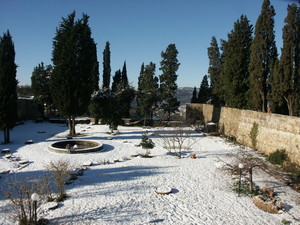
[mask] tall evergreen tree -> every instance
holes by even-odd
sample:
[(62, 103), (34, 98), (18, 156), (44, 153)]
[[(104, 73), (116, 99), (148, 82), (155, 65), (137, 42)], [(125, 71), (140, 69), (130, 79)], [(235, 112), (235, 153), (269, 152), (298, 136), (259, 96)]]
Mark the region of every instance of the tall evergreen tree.
[(161, 104), (160, 106), (167, 115), (169, 120), (171, 116), (171, 113), (173, 113), (178, 110), (180, 103), (177, 99), (176, 95), (177, 89), (177, 85), (176, 81), (177, 81), (178, 74), (176, 73), (178, 69), (180, 64), (178, 61), (177, 56), (178, 52), (176, 48), (175, 44), (169, 44), (166, 50), (166, 51), (161, 53), (162, 60), (160, 63), (161, 66), (160, 69), (163, 73), (159, 76), (160, 84), (160, 90)]
[(249, 87), (249, 74), (248, 69), (250, 58), (250, 48), (252, 40), (252, 26), (246, 16), (242, 15), (234, 24), (234, 29), (228, 35), (228, 40), (222, 43), (223, 54), (222, 58), (223, 62), (221, 70), (221, 81), (223, 86), (222, 88), (224, 100), (226, 105), (230, 107), (246, 109), (248, 104), (247, 98)]
[(32, 73), (31, 80), (31, 85), (34, 96), (34, 100), (38, 102), (41, 106), (46, 106), (46, 109), (50, 109), (53, 103), (51, 94), (50, 89), (50, 80), (53, 68), (51, 65), (44, 66), (44, 62), (42, 62), (35, 67)]
[(103, 84), (102, 88), (105, 89), (109, 89), (110, 87), (111, 68), (110, 61), (110, 53), (111, 55), (110, 48), (110, 44), (107, 40), (104, 51), (103, 52)]
[(57, 107), (60, 114), (67, 116), (69, 125), (69, 135), (75, 135), (75, 116), (81, 115), (87, 111), (88, 104), (89, 104), (91, 95), (95, 89), (95, 68), (98, 64), (96, 50), (96, 45), (91, 35), (91, 30), (88, 24), (89, 15), (83, 14), (81, 19), (75, 20), (75, 11), (63, 19), (56, 31), (53, 43), (52, 61), (54, 67), (50, 82), (51, 92), (55, 106)]
[(197, 94), (197, 89), (195, 86), (192, 93), (191, 103), (197, 103), (198, 99)]
[(142, 79), (141, 79), (144, 73), (145, 69), (144, 63), (142, 63), (139, 76), (138, 79), (138, 87), (136, 99), (137, 107), (137, 113), (138, 115), (142, 115), (142, 113), (140, 111), (140, 105), (143, 103), (139, 100), (139, 96), (142, 91), (143, 86), (142, 85)]
[(251, 47), (251, 52), (249, 68), (250, 76), (250, 92), (251, 102), (252, 108), (266, 112), (267, 108), (268, 79), (277, 57), (277, 51), (275, 43), (274, 25), (274, 21), (275, 11), (272, 5), (270, 5), (270, 0), (264, 0), (261, 12), (256, 22), (254, 36), (253, 41)]
[(289, 115), (294, 116), (299, 109), (300, 87), (300, 9), (294, 4), (288, 6), (288, 14), (285, 20), (285, 25), (283, 29), (282, 35), (283, 43), (282, 53), (280, 58), (280, 62), (275, 65), (274, 71), (270, 79), (273, 101), (277, 101), (280, 102), (284, 101), (288, 109)]
[(113, 75), (113, 80), (111, 89), (112, 93), (113, 93), (117, 92), (120, 85), (122, 81), (122, 75), (120, 70), (117, 70), (115, 73), (114, 77)]
[(15, 63), (15, 53), (14, 44), (11, 36), (8, 30), (0, 39), (0, 127), (4, 132), (4, 143), (10, 143), (10, 129), (13, 128), (17, 119), (17, 95), (16, 88), (17, 90), (16, 70), (17, 66)]
[(208, 49), (209, 66), (208, 70), (208, 74), (210, 79), (212, 95), (212, 104), (217, 105), (222, 105), (223, 101), (221, 100), (222, 92), (222, 88), (220, 84), (220, 80), (221, 60), (221, 56), (216, 38), (217, 37), (213, 36), (211, 41), (210, 46)]
[(137, 99), (138, 111), (144, 118), (144, 124), (145, 126), (148, 119), (152, 119), (153, 114), (157, 108), (158, 98), (158, 77), (155, 76), (155, 69), (156, 67), (154, 63), (150, 62), (150, 64), (145, 66), (144, 68), (144, 63), (141, 68), (141, 72), (139, 77), (138, 88)]
[(128, 81), (127, 70), (126, 65), (126, 61), (125, 61), (123, 66), (121, 79), (122, 81), (123, 86), (125, 87), (129, 85)]
[(202, 80), (198, 94), (197, 102), (203, 104), (204, 104), (208, 103), (211, 98), (211, 90), (209, 86), (208, 80), (208, 76), (206, 75), (205, 75)]

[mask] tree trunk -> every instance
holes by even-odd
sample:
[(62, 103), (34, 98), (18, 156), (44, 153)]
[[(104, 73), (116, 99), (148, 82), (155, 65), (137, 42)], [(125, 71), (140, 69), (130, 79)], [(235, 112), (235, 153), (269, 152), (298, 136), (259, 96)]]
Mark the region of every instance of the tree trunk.
[(69, 135), (70, 136), (74, 136), (76, 135), (75, 128), (75, 116), (73, 116), (69, 115), (68, 118)]
[(293, 108), (293, 101), (291, 100), (292, 99), (284, 96), (282, 97), (285, 99), (288, 109), (289, 112), (289, 116), (293, 116), (294, 115)]
[(4, 144), (6, 144), (10, 143), (10, 132), (9, 128), (5, 128), (3, 129), (4, 135)]
[(10, 130), (11, 129), (7, 128), (7, 143), (10, 143)]
[(262, 93), (262, 112), (266, 112), (266, 109), (265, 104), (266, 106), (266, 101), (264, 93)]
[(254, 192), (253, 191), (253, 169), (251, 166), (249, 169), (249, 177), (250, 189), (250, 193)]
[(75, 124), (75, 116), (73, 116), (71, 117), (72, 121), (72, 136), (75, 136), (76, 135)]
[(3, 143), (5, 144), (7, 139), (7, 135), (5, 127), (3, 130), (4, 138), (4, 142)]

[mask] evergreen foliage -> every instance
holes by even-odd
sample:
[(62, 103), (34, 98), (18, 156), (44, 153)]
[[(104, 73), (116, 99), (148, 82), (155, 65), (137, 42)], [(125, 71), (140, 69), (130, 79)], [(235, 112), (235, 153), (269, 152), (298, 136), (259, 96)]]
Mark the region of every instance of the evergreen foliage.
[(17, 85), (17, 93), (18, 97), (27, 97), (32, 96), (34, 95), (32, 89), (30, 85)]
[(50, 80), (53, 68), (51, 65), (44, 66), (44, 62), (42, 62), (35, 67), (32, 73), (31, 80), (31, 85), (34, 96), (34, 100), (38, 102), (42, 106), (46, 105), (46, 108), (50, 108), (53, 103), (51, 94), (50, 89)]
[(257, 139), (259, 132), (259, 127), (257, 123), (255, 122), (254, 122), (250, 132), (250, 137), (253, 149), (255, 149), (256, 151), (257, 145)]
[(67, 116), (69, 123), (69, 135), (75, 135), (75, 116), (81, 115), (86, 112), (89, 104), (91, 95), (96, 88), (97, 84), (95, 84), (96, 80), (96, 68), (98, 64), (97, 58), (96, 45), (91, 35), (91, 30), (88, 23), (89, 15), (83, 14), (81, 19), (75, 20), (75, 11), (63, 19), (56, 31), (53, 43), (52, 61), (54, 67), (50, 82), (51, 92), (55, 106), (57, 107), (60, 114)]
[(136, 93), (135, 88), (128, 84), (125, 87), (123, 83), (121, 83), (121, 87), (120, 85), (116, 94), (117, 101), (119, 106), (119, 108), (122, 118), (129, 118), (130, 116), (130, 114), (131, 104), (134, 99), (136, 95)]
[(221, 70), (221, 81), (222, 85), (223, 97), (226, 106), (243, 109), (247, 108), (248, 103), (247, 98), (249, 87), (249, 76), (248, 67), (250, 59), (250, 48), (252, 40), (252, 32), (253, 28), (246, 16), (242, 15), (234, 24), (234, 28), (228, 35), (228, 40), (222, 42), (222, 51), (223, 49), (222, 60), (223, 62)]
[(285, 162), (284, 161), (288, 160), (288, 156), (285, 150), (284, 149), (282, 150), (277, 150), (269, 155), (267, 158), (267, 160), (273, 164), (281, 165)]
[(177, 83), (176, 83), (178, 75), (176, 73), (178, 69), (180, 64), (178, 61), (177, 56), (178, 52), (176, 48), (175, 44), (169, 44), (166, 50), (166, 51), (161, 53), (162, 60), (160, 63), (160, 69), (163, 73), (159, 76), (160, 84), (160, 91), (161, 103), (160, 108), (168, 115), (168, 119), (170, 119), (171, 113), (173, 113), (178, 110), (180, 103), (177, 99), (176, 95), (177, 87)]
[(209, 86), (208, 80), (208, 76), (206, 75), (205, 75), (202, 80), (198, 94), (197, 102), (203, 104), (205, 104), (209, 102), (211, 98), (211, 90)]
[(197, 95), (197, 91), (196, 87), (194, 87), (191, 100), (191, 103), (197, 103), (198, 100)]
[(18, 81), (16, 79), (16, 72), (17, 66), (15, 63), (15, 53), (14, 44), (11, 36), (8, 30), (0, 39), (0, 127), (4, 132), (4, 143), (10, 143), (10, 129), (13, 128), (17, 119), (17, 94), (16, 90)]
[(110, 126), (111, 132), (112, 132), (117, 129), (118, 125), (122, 123), (122, 118), (121, 111), (119, 105), (118, 98), (116, 97), (116, 93), (112, 93), (110, 90), (104, 89), (100, 89), (99, 91), (95, 92), (92, 96), (92, 112), (95, 118), (101, 118), (101, 122), (106, 124)]
[(107, 40), (104, 51), (103, 52), (103, 84), (102, 88), (108, 90), (110, 87), (111, 68), (110, 61), (110, 44)]
[(297, 115), (297, 111), (299, 110), (300, 88), (300, 9), (294, 4), (288, 6), (288, 14), (285, 20), (285, 25), (283, 28), (282, 39), (283, 37), (283, 44), (282, 53), (280, 58), (280, 62), (276, 62), (270, 81), (272, 96), (274, 102), (285, 103), (288, 109), (289, 115)]
[(146, 132), (144, 135), (143, 133), (142, 139), (140, 144), (142, 148), (147, 149), (151, 149), (155, 147), (155, 145), (153, 141), (148, 136)]
[(122, 74), (121, 79), (122, 83), (124, 87), (128, 86), (129, 83), (128, 82), (127, 70), (126, 66), (126, 62), (125, 60), (123, 67), (122, 72), (121, 76)]
[(157, 104), (159, 100), (158, 93), (158, 79), (155, 75), (155, 71), (156, 67), (154, 63), (150, 62), (150, 64), (145, 66), (142, 63), (138, 84), (137, 102), (139, 115), (140, 113), (144, 118), (144, 125), (146, 125), (147, 118), (148, 119), (152, 119), (153, 114), (157, 108)]
[(261, 12), (256, 22), (254, 36), (253, 41), (251, 47), (251, 51), (249, 68), (250, 76), (250, 99), (252, 108), (266, 112), (267, 108), (268, 79), (277, 57), (277, 51), (275, 43), (274, 25), (274, 21), (275, 11), (272, 5), (270, 5), (270, 0), (264, 0)]
[(210, 80), (212, 95), (212, 104), (216, 105), (218, 106), (223, 104), (223, 101), (221, 100), (222, 92), (222, 87), (220, 82), (220, 78), (221, 64), (222, 66), (221, 60), (221, 56), (216, 38), (217, 37), (213, 36), (211, 41), (210, 46), (208, 49), (208, 53), (209, 63), (208, 73)]
[(119, 71), (118, 69), (115, 73), (114, 77), (113, 75), (113, 80), (111, 89), (112, 93), (113, 93), (117, 92), (119, 85), (120, 87), (122, 77), (120, 69)]

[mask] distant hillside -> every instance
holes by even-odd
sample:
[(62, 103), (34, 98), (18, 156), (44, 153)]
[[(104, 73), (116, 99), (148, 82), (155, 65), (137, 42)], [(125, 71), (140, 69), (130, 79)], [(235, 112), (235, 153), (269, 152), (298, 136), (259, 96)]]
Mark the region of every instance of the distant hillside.
[(179, 87), (177, 91), (177, 98), (180, 102), (180, 105), (184, 105), (188, 103), (190, 103), (192, 96), (193, 88), (191, 87)]

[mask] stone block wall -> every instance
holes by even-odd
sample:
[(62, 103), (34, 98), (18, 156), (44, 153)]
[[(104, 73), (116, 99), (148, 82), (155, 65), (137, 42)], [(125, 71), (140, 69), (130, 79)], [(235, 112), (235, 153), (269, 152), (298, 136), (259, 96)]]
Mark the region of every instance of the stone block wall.
[(214, 106), (201, 104), (188, 104), (186, 110), (187, 112), (192, 109), (197, 109), (204, 118), (204, 122), (211, 121), (219, 123), (219, 127), (223, 131), (225, 135), (235, 137), (238, 142), (249, 147), (253, 147), (250, 134), (254, 123), (258, 124), (258, 132), (256, 149), (261, 152), (267, 155), (277, 150), (285, 149), (292, 161), (300, 165), (300, 118), (276, 114), (258, 112), (247, 110), (242, 110), (225, 107), (221, 107), (219, 117), (213, 116), (213, 113), (218, 110), (214, 109)]

